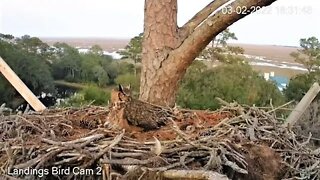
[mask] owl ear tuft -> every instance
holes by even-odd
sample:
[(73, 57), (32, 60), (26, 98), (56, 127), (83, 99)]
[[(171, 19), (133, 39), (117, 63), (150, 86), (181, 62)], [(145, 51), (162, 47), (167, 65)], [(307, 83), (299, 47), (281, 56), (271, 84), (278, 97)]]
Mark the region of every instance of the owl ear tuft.
[(122, 85), (120, 84), (118, 85), (119, 91), (119, 92), (124, 93), (124, 90), (122, 89), (124, 89)]

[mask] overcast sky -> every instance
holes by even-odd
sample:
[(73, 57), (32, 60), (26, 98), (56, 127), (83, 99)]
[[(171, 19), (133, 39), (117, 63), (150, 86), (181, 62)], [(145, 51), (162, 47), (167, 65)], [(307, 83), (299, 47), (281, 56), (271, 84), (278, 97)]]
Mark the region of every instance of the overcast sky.
[[(0, 0), (0, 32), (19, 36), (27, 34), (40, 37), (92, 37), (115, 38), (130, 38), (142, 32), (143, 28), (143, 18), (144, 0)], [(314, 36), (320, 39), (320, 0), (279, 0), (259, 14), (252, 14), (231, 26), (231, 31), (235, 32), (239, 43), (265, 44), (282, 45), (289, 45), (298, 46), (300, 38)], [(179, 25), (182, 25), (198, 11), (212, 0), (178, 0), (178, 17)]]

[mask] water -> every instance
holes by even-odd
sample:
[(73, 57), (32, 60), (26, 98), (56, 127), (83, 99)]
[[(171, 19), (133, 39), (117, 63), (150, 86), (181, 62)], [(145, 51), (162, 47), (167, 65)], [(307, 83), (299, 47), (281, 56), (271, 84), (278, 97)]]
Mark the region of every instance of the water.
[[(75, 94), (79, 89), (70, 87), (65, 85), (57, 85), (55, 86), (56, 92), (55, 94), (49, 94), (43, 93), (39, 96), (36, 97), (47, 107), (51, 107), (57, 105), (62, 102), (67, 98)], [(17, 111), (25, 111), (27, 108), (31, 108), (29, 109), (33, 110), (33, 108), (29, 106), (27, 102), (25, 102), (21, 104), (16, 108), (13, 108)]]
[(284, 87), (285, 89), (289, 83), (289, 78), (284, 76), (274, 75), (276, 76), (270, 77), (270, 80), (275, 82), (277, 86), (280, 91), (283, 91)]

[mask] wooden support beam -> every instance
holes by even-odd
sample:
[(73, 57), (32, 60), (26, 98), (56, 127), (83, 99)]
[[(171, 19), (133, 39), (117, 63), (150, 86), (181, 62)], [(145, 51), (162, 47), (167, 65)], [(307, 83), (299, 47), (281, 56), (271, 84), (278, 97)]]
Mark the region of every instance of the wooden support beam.
[(305, 111), (309, 106), (315, 97), (316, 97), (320, 90), (320, 87), (318, 83), (317, 82), (313, 84), (308, 91), (295, 108), (291, 113), (284, 124), (282, 126), (290, 128), (298, 121)]
[(21, 95), (31, 106), (35, 111), (42, 111), (46, 109), (46, 108), (42, 103), (30, 90), (16, 74), (2, 58), (0, 56), (0, 71), (4, 76), (11, 84)]

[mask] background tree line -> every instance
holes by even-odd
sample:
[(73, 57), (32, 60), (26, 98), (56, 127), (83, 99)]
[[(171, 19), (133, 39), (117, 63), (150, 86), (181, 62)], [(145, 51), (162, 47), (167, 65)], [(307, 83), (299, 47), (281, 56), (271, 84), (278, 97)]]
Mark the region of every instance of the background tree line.
[[(138, 97), (140, 82), (142, 43), (143, 34), (140, 34), (132, 39), (122, 52), (118, 52), (123, 55), (123, 60), (115, 60), (110, 56), (104, 55), (102, 49), (97, 45), (91, 47), (87, 54), (79, 53), (78, 50), (64, 43), (57, 43), (52, 46), (49, 46), (36, 37), (24, 36), (20, 38), (2, 34), (0, 42), (0, 56), (2, 56), (33, 92), (38, 95), (42, 92), (49, 93), (55, 93), (55, 80), (62, 80), (70, 82), (90, 84), (90, 85), (68, 101), (67, 105), (78, 105), (94, 101), (95, 104), (107, 104), (109, 99), (109, 93), (108, 89), (119, 83), (132, 85), (134, 96)], [(236, 39), (235, 35), (227, 29), (216, 38), (212, 45), (205, 49), (199, 56), (199, 58), (209, 59), (218, 62), (220, 65), (214, 68), (208, 66), (202, 61), (196, 61), (189, 67), (185, 76), (180, 83), (176, 101), (178, 105), (186, 108), (201, 109), (215, 109), (220, 106), (214, 97), (219, 97), (231, 102), (236, 101), (243, 104), (263, 106), (268, 105), (271, 98), (274, 105), (278, 105), (282, 103), (286, 100), (294, 99), (299, 100), (308, 89), (311, 84), (318, 79), (319, 75), (318, 63), (319, 59), (319, 41), (314, 37), (301, 40), (301, 51), (292, 53), (298, 62), (302, 63), (310, 67), (308, 73), (292, 78), (287, 89), (282, 94), (273, 82), (264, 80), (262, 76), (248, 65), (243, 57), (238, 55), (243, 53), (243, 48), (230, 46), (225, 42), (231, 39)], [(1, 75), (0, 77), (0, 102), (4, 102), (11, 103), (15, 102), (17, 95), (15, 91)]]
[[(97, 90), (115, 85), (117, 83), (124, 83), (137, 82), (137, 78), (129, 76), (129, 74), (133, 74), (136, 70), (134, 64), (123, 61), (119, 61), (115, 60), (110, 56), (103, 54), (103, 50), (97, 45), (95, 45), (90, 48), (88, 53), (81, 53), (75, 48), (63, 43), (57, 43), (51, 46), (41, 41), (39, 38), (26, 35), (20, 38), (16, 38), (11, 35), (0, 34), (0, 55), (26, 84), (36, 95), (40, 95), (43, 93), (57, 94), (55, 87), (55, 80), (61, 80), (69, 82), (87, 84), (91, 84), (100, 88), (93, 88)], [(15, 107), (23, 102), (21, 98), (11, 85), (0, 74), (0, 103), (7, 103), (10, 107)], [(135, 88), (138, 88), (136, 84)]]

